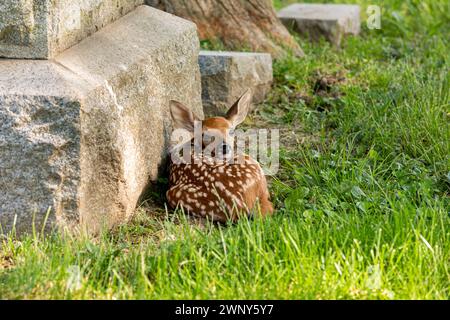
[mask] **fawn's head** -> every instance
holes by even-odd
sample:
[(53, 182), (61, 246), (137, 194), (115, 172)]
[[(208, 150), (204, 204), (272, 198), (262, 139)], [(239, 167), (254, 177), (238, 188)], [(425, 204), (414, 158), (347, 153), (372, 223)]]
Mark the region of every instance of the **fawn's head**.
[(193, 137), (196, 126), (201, 129), (202, 149), (210, 148), (212, 150), (219, 150), (222, 155), (226, 156), (232, 153), (233, 148), (234, 134), (235, 128), (245, 120), (252, 100), (252, 91), (249, 89), (237, 100), (224, 117), (214, 117), (206, 119), (202, 121), (191, 111), (182, 104), (176, 101), (170, 101), (170, 109), (174, 126), (174, 130), (180, 129), (189, 132)]

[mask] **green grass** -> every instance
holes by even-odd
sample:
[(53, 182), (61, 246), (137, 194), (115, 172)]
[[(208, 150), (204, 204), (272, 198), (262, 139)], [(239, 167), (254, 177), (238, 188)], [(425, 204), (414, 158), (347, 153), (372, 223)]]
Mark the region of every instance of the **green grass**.
[[(449, 49), (450, 11), (448, 1), (383, 1), (382, 30), (364, 30), (360, 37), (348, 39), (341, 50), (331, 48), (327, 43), (313, 44), (300, 40), (307, 58), (287, 57), (274, 65), (276, 82), (272, 94), (253, 117), (254, 124), (282, 127), (281, 171), (270, 183), (277, 210), (276, 216), (265, 220), (244, 220), (233, 226), (197, 225), (180, 213), (151, 216), (144, 209), (132, 223), (96, 238), (36, 234), (21, 238), (10, 235), (0, 238), (0, 298), (139, 299), (191, 298), (236, 299), (448, 299), (450, 295), (450, 210)], [(330, 83), (329, 87), (317, 85), (325, 78)], [(377, 1), (358, 1), (364, 7)]]

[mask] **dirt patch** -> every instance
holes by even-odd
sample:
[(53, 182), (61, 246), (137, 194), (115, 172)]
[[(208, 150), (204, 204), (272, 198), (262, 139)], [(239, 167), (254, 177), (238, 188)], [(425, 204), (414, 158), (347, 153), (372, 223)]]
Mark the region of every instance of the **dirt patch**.
[(12, 256), (8, 254), (0, 254), (0, 271), (5, 270), (12, 268), (13, 268), (14, 264), (14, 261)]
[(341, 85), (346, 83), (347, 79), (343, 74), (329, 75), (323, 75), (318, 71), (312, 79), (313, 86), (312, 86), (314, 94), (321, 96), (335, 96), (333, 97), (341, 96), (342, 92), (339, 90)]

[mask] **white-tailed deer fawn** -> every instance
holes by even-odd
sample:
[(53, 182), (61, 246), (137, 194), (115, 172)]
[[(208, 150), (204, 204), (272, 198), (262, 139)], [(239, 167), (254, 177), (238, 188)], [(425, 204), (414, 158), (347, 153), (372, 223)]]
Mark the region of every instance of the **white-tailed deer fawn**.
[[(193, 136), (196, 123), (201, 124), (201, 134), (200, 155), (195, 154), (195, 149), (189, 156), (190, 161), (182, 163), (175, 161), (171, 157), (170, 170), (170, 188), (167, 193), (167, 198), (171, 208), (182, 207), (185, 211), (197, 216), (206, 217), (218, 222), (235, 221), (243, 214), (250, 216), (260, 214), (264, 216), (272, 214), (273, 210), (272, 204), (269, 200), (269, 194), (264, 173), (258, 162), (247, 155), (232, 155), (234, 146), (229, 144), (233, 140), (233, 132), (237, 126), (245, 120), (252, 100), (252, 94), (249, 90), (232, 106), (225, 117), (215, 117), (201, 121), (189, 110), (180, 103), (171, 100), (170, 109), (175, 130), (184, 130), (190, 134), (189, 138), (186, 140), (190, 147), (194, 141)], [(210, 148), (213, 136), (216, 147), (219, 140), (220, 158), (214, 150), (209, 157), (204, 151), (208, 149), (217, 150)]]

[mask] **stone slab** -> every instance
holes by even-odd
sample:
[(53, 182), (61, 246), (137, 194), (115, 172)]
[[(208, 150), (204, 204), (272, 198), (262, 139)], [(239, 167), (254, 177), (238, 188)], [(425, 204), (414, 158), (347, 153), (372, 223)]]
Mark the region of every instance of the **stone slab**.
[(253, 102), (258, 103), (263, 102), (267, 94), (270, 90), (273, 79), (272, 58), (270, 54), (260, 53), (238, 52), (206, 51), (201, 51), (199, 57), (199, 62), (202, 81), (202, 97), (205, 114), (209, 116), (221, 115), (225, 113), (242, 94), (249, 88), (253, 89), (254, 97)]
[(289, 28), (297, 32), (314, 40), (318, 40), (323, 37), (338, 47), (341, 43), (343, 36), (348, 34), (357, 35), (360, 33), (360, 7), (357, 5), (333, 4), (309, 4), (297, 3), (286, 7), (278, 12), (278, 16), (283, 23)]
[(191, 107), (198, 116), (203, 116), (201, 101), (201, 85), (198, 63), (199, 43), (195, 24), (147, 6), (140, 7), (59, 55), (53, 61), (41, 60), (0, 60), (0, 222), (5, 233), (15, 225), (19, 232), (31, 230), (33, 216), (38, 229), (50, 207), (49, 228), (55, 225), (72, 229), (85, 228), (92, 232), (126, 221), (133, 213), (139, 198), (148, 184), (157, 179), (160, 167), (164, 164), (171, 128), (169, 100), (178, 100)]
[(52, 58), (61, 52), (70, 47), (144, 3), (144, 0), (1, 0), (0, 5), (0, 57), (11, 58), (46, 59)]

